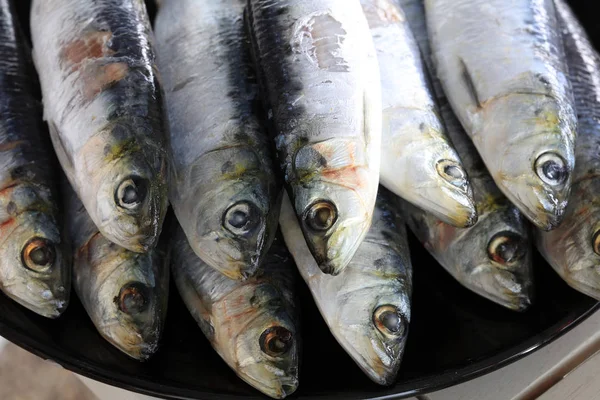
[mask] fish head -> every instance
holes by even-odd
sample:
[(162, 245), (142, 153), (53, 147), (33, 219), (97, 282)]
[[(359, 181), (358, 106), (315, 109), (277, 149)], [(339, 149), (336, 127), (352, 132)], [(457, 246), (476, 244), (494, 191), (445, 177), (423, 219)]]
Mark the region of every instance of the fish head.
[(293, 320), (284, 305), (285, 301), (278, 289), (270, 285), (263, 284), (256, 287), (249, 301), (254, 311), (245, 323), (238, 321), (237, 326), (241, 328), (233, 335), (229, 335), (229, 348), (234, 350), (234, 356), (237, 374), (245, 381), (262, 392), (274, 398), (283, 398), (294, 392), (298, 385), (299, 337)]
[[(205, 154), (199, 162), (195, 164), (190, 173), (190, 185), (197, 185), (198, 191), (186, 201), (193, 206), (194, 226), (186, 232), (193, 232), (188, 236), (195, 251), (210, 265), (232, 279), (244, 279), (253, 275), (263, 260), (276, 232), (281, 198), (274, 177), (261, 161), (258, 153), (250, 149), (242, 147), (234, 147)], [(181, 226), (188, 226), (185, 221)]]
[(74, 260), (74, 268), (78, 269), (75, 286), (88, 314), (102, 336), (121, 351), (133, 358), (146, 361), (157, 349), (164, 322), (168, 292), (168, 270), (165, 264), (166, 257), (160, 249), (156, 248), (145, 254), (131, 252), (107, 240), (99, 234), (78, 250)]
[[(0, 250), (2, 255), (0, 259), (0, 276), (1, 288), (6, 295), (27, 308), (43, 316), (50, 318), (58, 318), (65, 310), (69, 302), (71, 278), (71, 269), (70, 258), (65, 248), (65, 243), (60, 234), (57, 221), (46, 213), (41, 211), (23, 211), (5, 221), (0, 229)], [(28, 188), (18, 188), (22, 195), (34, 195)]]
[(324, 273), (337, 275), (347, 266), (370, 227), (378, 186), (378, 169), (370, 167), (364, 147), (353, 139), (333, 139), (303, 146), (298, 149), (294, 158), (294, 165), (296, 180), (290, 183), (291, 197), (305, 240), (319, 267)]
[[(91, 182), (83, 182), (79, 187), (79, 195), (90, 215), (104, 236), (123, 247), (136, 252), (146, 252), (156, 245), (168, 204), (166, 183), (168, 171), (165, 150), (153, 148), (139, 139), (144, 133), (133, 134), (133, 130), (143, 130), (145, 124), (136, 125), (118, 121), (107, 126), (88, 146), (96, 144), (100, 148), (91, 150), (87, 156), (86, 163)], [(145, 135), (152, 135), (146, 131)]]
[(595, 195), (600, 189), (600, 183), (596, 178), (581, 182), (574, 190), (573, 196), (578, 200), (569, 204), (564, 220), (557, 228), (548, 232), (537, 232), (537, 238), (538, 248), (551, 265), (567, 283), (576, 289), (596, 299), (600, 299), (600, 202)]
[[(528, 227), (521, 213), (513, 206), (504, 202), (504, 204), (497, 204), (495, 209), (481, 212), (478, 223), (467, 231), (463, 231), (448, 227), (446, 232), (439, 235), (438, 240), (445, 249), (440, 248), (436, 249), (441, 253), (446, 269), (465, 286), (476, 293), (507, 308), (523, 312), (532, 304), (533, 282), (530, 245)], [(438, 234), (445, 229), (440, 226)]]
[(511, 94), (496, 99), (482, 106), (486, 123), (480, 134), (475, 135), (474, 140), (489, 170), (498, 186), (509, 199), (518, 207), (525, 216), (541, 229), (550, 230), (559, 224), (564, 214), (568, 201), (574, 166), (574, 142), (576, 122), (568, 117), (573, 113), (560, 105), (559, 101), (548, 95), (533, 94)]
[(382, 385), (393, 385), (400, 366), (406, 343), (411, 315), (410, 303), (412, 279), (410, 269), (404, 272), (402, 266), (410, 265), (410, 261), (400, 254), (390, 249), (397, 244), (382, 246), (386, 241), (369, 242), (369, 237), (363, 243), (360, 250), (347, 268), (339, 276), (328, 279), (344, 280), (343, 289), (337, 295), (336, 309), (331, 312), (336, 317), (327, 322), (336, 338), (361, 369), (375, 382)]

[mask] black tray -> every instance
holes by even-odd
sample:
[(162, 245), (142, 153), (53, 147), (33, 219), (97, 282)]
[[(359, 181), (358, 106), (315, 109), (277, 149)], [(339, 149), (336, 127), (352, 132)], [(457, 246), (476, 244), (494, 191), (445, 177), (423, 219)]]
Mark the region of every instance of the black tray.
[[(329, 398), (358, 399), (379, 397), (398, 398), (429, 392), (465, 381), (497, 369), (526, 355), (555, 339), (583, 320), (599, 307), (595, 301), (570, 289), (536, 253), (534, 260), (537, 289), (535, 303), (527, 313), (514, 313), (481, 298), (463, 288), (444, 272), (411, 236), (412, 257), (414, 268), (414, 284), (413, 313), (406, 352), (396, 385), (388, 388), (380, 387), (370, 381), (341, 349), (326, 328), (303, 283), (299, 279), (298, 290), (301, 298), (303, 346), (300, 387), (290, 399)], [(73, 298), (70, 307), (59, 320), (51, 321), (30, 313), (0, 294), (0, 335), (41, 357), (52, 360), (77, 373), (113, 385), (158, 397), (212, 399), (261, 398), (260, 394), (237, 378), (212, 349), (185, 308), (174, 287), (172, 287), (166, 327), (160, 351), (147, 363), (139, 363), (126, 357), (100, 337), (77, 299)], [(600, 40), (600, 25), (596, 24), (593, 2), (582, 0), (571, 2), (597, 44)], [(27, 21), (28, 1), (18, 0), (23, 21)]]

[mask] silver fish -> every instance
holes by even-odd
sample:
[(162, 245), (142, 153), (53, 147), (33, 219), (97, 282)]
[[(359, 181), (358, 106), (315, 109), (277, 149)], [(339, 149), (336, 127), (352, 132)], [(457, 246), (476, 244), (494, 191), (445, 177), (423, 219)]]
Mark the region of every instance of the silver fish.
[(305, 243), (289, 197), (284, 196), (280, 218), (280, 224), (285, 241), (303, 278), (308, 286), (319, 309), (333, 336), (370, 379), (379, 384), (389, 385), (394, 382), (404, 351), (411, 315), (410, 302), (412, 291), (412, 270), (404, 222), (400, 217), (396, 197), (380, 187), (371, 228), (346, 269), (335, 277), (322, 274)]
[(499, 188), (535, 225), (546, 230), (554, 229), (560, 222), (568, 201), (574, 165), (574, 144), (576, 132), (576, 117), (573, 106), (572, 91), (567, 79), (562, 44), (552, 0), (425, 0), (427, 21), (436, 69), (449, 100)]
[(267, 132), (257, 117), (258, 87), (250, 70), (251, 61), (243, 21), (244, 0), (164, 0), (157, 17), (155, 27), (162, 74), (170, 120), (171, 144), (173, 151), (174, 176), (170, 183), (170, 199), (174, 210), (196, 254), (211, 266), (233, 279), (245, 278), (254, 274), (264, 257), (276, 232), (281, 191), (276, 182), (270, 156)]
[(432, 213), (445, 222), (460, 227), (472, 226), (476, 221), (477, 216), (468, 179), (459, 157), (448, 139), (430, 88), (429, 80), (419, 49), (403, 12), (393, 0), (360, 0), (370, 28), (377, 54), (381, 77), (383, 108), (383, 123), (380, 180), (383, 185), (399, 196)]
[(73, 281), (75, 290), (85, 309), (100, 334), (117, 348), (129, 356), (142, 361), (147, 359), (156, 352), (166, 316), (169, 284), (169, 272), (167, 240), (162, 239), (158, 246), (143, 254), (132, 252), (111, 242), (104, 237), (90, 218), (81, 202), (69, 184), (65, 182), (62, 187), (67, 211), (67, 226), (71, 239), (73, 258)]
[[(453, 112), (443, 92), (439, 80), (434, 77), (433, 82), (434, 89), (449, 136), (462, 160), (473, 187), (475, 203), (479, 217), (478, 221), (473, 227), (466, 229), (458, 229), (445, 223), (435, 216), (405, 203), (404, 208), (408, 225), (425, 247), (448, 272), (464, 286), (484, 297), (510, 309), (522, 311), (528, 308), (532, 301), (533, 285), (529, 231), (525, 219), (516, 207), (510, 203), (494, 183), (472, 143), (467, 136)], [(399, 0), (424, 55), (425, 62), (432, 68), (425, 19), (425, 13), (422, 0)]]
[(244, 281), (230, 279), (210, 267), (194, 254), (181, 228), (177, 227), (173, 240), (172, 270), (176, 285), (184, 302), (215, 350), (242, 380), (268, 396), (280, 399), (293, 393), (298, 385), (299, 335), (296, 310), (294, 304), (292, 272), (293, 262), (281, 239), (275, 239), (258, 273)]
[(258, 73), (283, 175), (306, 241), (321, 269), (328, 274), (338, 274), (345, 268), (368, 231), (374, 207), (379, 178), (381, 126), (381, 88), (375, 51), (366, 20), (358, 0), (249, 0), (246, 14), (253, 44), (253, 53), (259, 69)]
[(166, 128), (163, 116), (162, 95), (155, 68), (151, 29), (144, 3), (138, 0), (34, 0), (32, 4), (31, 25), (34, 59), (40, 78), (44, 100), (44, 118), (48, 121), (53, 144), (63, 169), (92, 219), (106, 238), (132, 251), (145, 252), (156, 245), (167, 206), (167, 188), (168, 160), (164, 135)]
[(41, 109), (35, 97), (35, 77), (25, 38), (18, 24), (14, 4), (8, 0), (0, 0), (0, 113), (0, 288), (6, 295), (34, 312), (49, 318), (57, 318), (66, 308), (69, 302), (71, 267), (67, 249), (61, 234), (62, 227), (59, 221), (58, 192), (55, 161), (52, 155), (51, 144), (43, 127)]
[(598, 153), (600, 136), (600, 57), (589, 40), (585, 31), (564, 1), (556, 0), (556, 6), (563, 33), (570, 80), (573, 88), (579, 122), (579, 130), (576, 145), (576, 165), (573, 173), (572, 194), (562, 225), (550, 232), (537, 231), (537, 246), (540, 252), (561, 277), (574, 288), (590, 296), (600, 300), (600, 203), (598, 199), (600, 192), (600, 157)]

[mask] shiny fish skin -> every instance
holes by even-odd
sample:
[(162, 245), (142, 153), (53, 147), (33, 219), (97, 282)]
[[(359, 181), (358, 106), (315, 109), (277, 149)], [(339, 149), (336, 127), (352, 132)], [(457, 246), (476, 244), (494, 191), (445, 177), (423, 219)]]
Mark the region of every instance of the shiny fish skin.
[(109, 241), (100, 233), (73, 190), (68, 183), (63, 182), (63, 191), (67, 213), (67, 226), (71, 241), (73, 257), (73, 282), (75, 290), (87, 313), (101, 335), (117, 348), (132, 358), (143, 361), (156, 352), (166, 316), (169, 284), (169, 266), (167, 241), (162, 239), (158, 246), (143, 254), (132, 252)]
[(34, 0), (32, 4), (31, 25), (34, 59), (41, 81), (44, 105), (44, 117), (48, 122), (53, 143), (62, 167), (92, 219), (106, 238), (132, 251), (145, 252), (156, 245), (168, 203), (166, 181), (168, 173), (167, 148), (164, 136), (166, 128), (163, 116), (162, 95), (155, 69), (151, 30), (144, 4), (139, 0)]
[[(172, 268), (174, 280), (184, 302), (215, 350), (242, 380), (268, 396), (280, 399), (292, 394), (298, 386), (299, 341), (298, 320), (293, 291), (293, 262), (281, 239), (276, 238), (257, 274), (244, 281), (230, 279), (211, 268), (195, 255), (179, 226), (173, 234), (173, 251)], [(282, 352), (270, 353), (269, 343), (282, 346)]]
[(576, 122), (571, 89), (567, 79), (562, 44), (552, 0), (426, 0), (427, 21), (437, 72), (454, 110), (477, 148), (496, 183), (506, 196), (537, 226), (546, 230), (554, 229), (560, 222), (568, 201), (574, 165), (574, 144), (576, 132)]
[[(410, 302), (412, 291), (412, 270), (404, 222), (400, 217), (397, 197), (380, 187), (371, 228), (346, 269), (335, 277), (322, 274), (304, 241), (289, 198), (284, 196), (280, 218), (280, 224), (284, 238), (302, 276), (309, 288), (324, 320), (338, 342), (370, 379), (381, 385), (390, 385), (394, 383), (404, 351), (411, 315)], [(393, 324), (393, 331), (388, 330), (382, 321)], [(385, 319), (385, 315), (395, 317), (395, 319)]]
[[(425, 247), (448, 272), (464, 286), (484, 297), (510, 309), (522, 311), (528, 308), (532, 301), (533, 285), (529, 231), (525, 219), (515, 206), (510, 203), (497, 187), (486, 169), (473, 144), (467, 136), (453, 112), (444, 95), (439, 80), (434, 78), (432, 83), (449, 136), (462, 160), (472, 184), (475, 202), (479, 216), (478, 222), (472, 227), (467, 229), (457, 229), (440, 221), (436, 216), (427, 213), (405, 202), (404, 209), (408, 225)], [(407, 16), (408, 21), (425, 57), (425, 62), (432, 68), (422, 0), (399, 0), (400, 4)]]
[(426, 69), (423, 64), (420, 52), (403, 12), (393, 0), (360, 0), (371, 30), (377, 55), (381, 77), (383, 108), (383, 120), (380, 182), (397, 195), (434, 214), (446, 223), (460, 227), (466, 227), (475, 224), (477, 217), (470, 185), (460, 159), (446, 135), (444, 126), (439, 116), (439, 111), (432, 96)]
[(536, 231), (538, 249), (547, 261), (566, 282), (574, 288), (590, 296), (600, 300), (600, 206), (598, 198), (600, 191), (600, 157), (598, 153), (600, 134), (600, 57), (589, 40), (585, 31), (564, 1), (556, 0), (557, 12), (562, 29), (570, 80), (573, 87), (575, 102), (579, 120), (579, 127), (576, 145), (576, 166), (573, 174), (572, 193), (562, 224), (551, 232)]
[(246, 15), (259, 77), (282, 172), (306, 241), (322, 271), (329, 274), (338, 274), (345, 268), (367, 232), (371, 221), (379, 179), (381, 124), (381, 87), (376, 56), (368, 26), (358, 0), (249, 0)]
[(0, 225), (0, 288), (6, 295), (27, 308), (45, 317), (56, 318), (66, 309), (70, 296), (71, 266), (64, 240), (61, 235), (57, 190), (56, 167), (47, 133), (43, 127), (41, 108), (35, 97), (35, 79), (25, 39), (18, 25), (14, 3), (9, 0), (0, 0)]
[(258, 98), (258, 87), (250, 68), (251, 61), (243, 20), (244, 0), (164, 0), (157, 17), (155, 27), (159, 56), (164, 62), (161, 68), (170, 120), (171, 144), (173, 151), (174, 176), (170, 183), (170, 201), (195, 253), (207, 263), (232, 279), (246, 278), (256, 271), (269, 247), (277, 228), (281, 189), (275, 179), (266, 129), (261, 124), (256, 113)]

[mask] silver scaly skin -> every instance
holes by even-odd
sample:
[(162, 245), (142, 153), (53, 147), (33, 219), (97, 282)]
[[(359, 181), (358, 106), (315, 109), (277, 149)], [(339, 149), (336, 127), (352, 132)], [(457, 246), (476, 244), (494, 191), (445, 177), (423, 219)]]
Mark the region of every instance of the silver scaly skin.
[(560, 223), (568, 201), (575, 159), (574, 152), (576, 121), (571, 88), (566, 76), (567, 71), (553, 0), (425, 0), (428, 30), (431, 41), (434, 64), (450, 103), (474, 144), (499, 188), (535, 225), (546, 230), (554, 229)]
[(284, 196), (280, 218), (280, 224), (285, 241), (303, 278), (308, 286), (319, 309), (333, 336), (370, 379), (381, 385), (393, 385), (403, 356), (411, 316), (410, 301), (412, 293), (412, 270), (404, 222), (401, 218), (397, 197), (380, 186), (371, 228), (348, 265), (338, 276), (333, 277), (322, 273), (302, 238), (302, 233), (288, 197)]
[(151, 29), (144, 3), (140, 0), (34, 0), (32, 4), (31, 23), (34, 61), (40, 77), (44, 106), (44, 118), (49, 124), (52, 141), (62, 167), (92, 219), (106, 238), (132, 251), (144, 253), (156, 245), (168, 204), (167, 195), (168, 156), (165, 138), (166, 127), (163, 113), (162, 96), (155, 65)]
[(339, 274), (348, 263), (369, 229), (378, 186), (381, 144), (381, 87), (375, 49), (359, 0), (249, 0), (246, 15), (260, 82), (282, 172), (306, 241), (321, 269), (328, 274)]
[(446, 223), (460, 227), (472, 226), (476, 221), (477, 216), (467, 175), (457, 154), (447, 136), (431, 91), (429, 80), (419, 49), (403, 12), (393, 0), (360, 0), (371, 30), (377, 54), (381, 78), (383, 106), (383, 120), (380, 181), (388, 189), (419, 207), (434, 214)]
[(71, 239), (73, 258), (73, 282), (75, 290), (87, 313), (101, 335), (117, 348), (132, 358), (143, 361), (156, 352), (166, 316), (169, 284), (168, 241), (162, 238), (158, 246), (143, 254), (132, 252), (107, 240), (98, 230), (75, 193), (68, 183), (63, 182), (63, 190), (67, 219), (67, 226)]
[[(453, 112), (444, 94), (439, 80), (432, 73), (434, 90), (440, 106), (441, 114), (447, 128), (447, 132), (462, 160), (472, 185), (475, 203), (479, 217), (475, 225), (467, 229), (458, 229), (441, 221), (434, 215), (425, 212), (407, 203), (403, 206), (408, 225), (425, 247), (448, 272), (464, 286), (486, 298), (510, 309), (522, 311), (528, 308), (532, 301), (533, 285), (529, 231), (526, 220), (515, 206), (509, 202), (495, 184), (478, 154)], [(400, 4), (405, 13), (424, 56), (425, 61), (433, 71), (426, 28), (425, 13), (422, 0), (399, 0)]]
[(176, 285), (184, 302), (215, 350), (242, 380), (268, 396), (280, 399), (292, 394), (298, 386), (298, 370), (300, 339), (298, 328), (298, 318), (293, 290), (293, 262), (281, 239), (275, 239), (261, 266), (255, 275), (243, 281), (230, 279), (212, 268), (195, 255), (181, 228), (177, 226), (173, 236), (173, 247), (172, 270)]
[(32, 311), (49, 318), (58, 318), (67, 307), (69, 300), (71, 276), (71, 265), (64, 239), (61, 234), (62, 228), (59, 215), (57, 178), (55, 174), (56, 167), (51, 145), (43, 126), (41, 108), (35, 96), (36, 81), (26, 40), (18, 24), (14, 3), (10, 0), (0, 0), (0, 289), (9, 297)]
[(559, 227), (550, 232), (536, 231), (537, 245), (539, 251), (560, 276), (572, 287), (600, 301), (600, 198), (600, 157), (598, 152), (600, 140), (600, 56), (590, 42), (584, 29), (563, 0), (555, 0), (557, 11), (562, 29), (570, 80), (573, 87), (575, 102), (579, 120), (579, 129), (576, 144), (576, 165), (573, 174), (572, 193), (563, 221)]
[(276, 232), (281, 190), (275, 179), (266, 129), (257, 118), (258, 86), (251, 72), (251, 60), (243, 20), (244, 0), (164, 0), (157, 16), (155, 27), (159, 56), (164, 62), (161, 69), (169, 114), (174, 171), (170, 184), (170, 201), (195, 253), (207, 263), (232, 279), (246, 278), (254, 274), (264, 257)]

